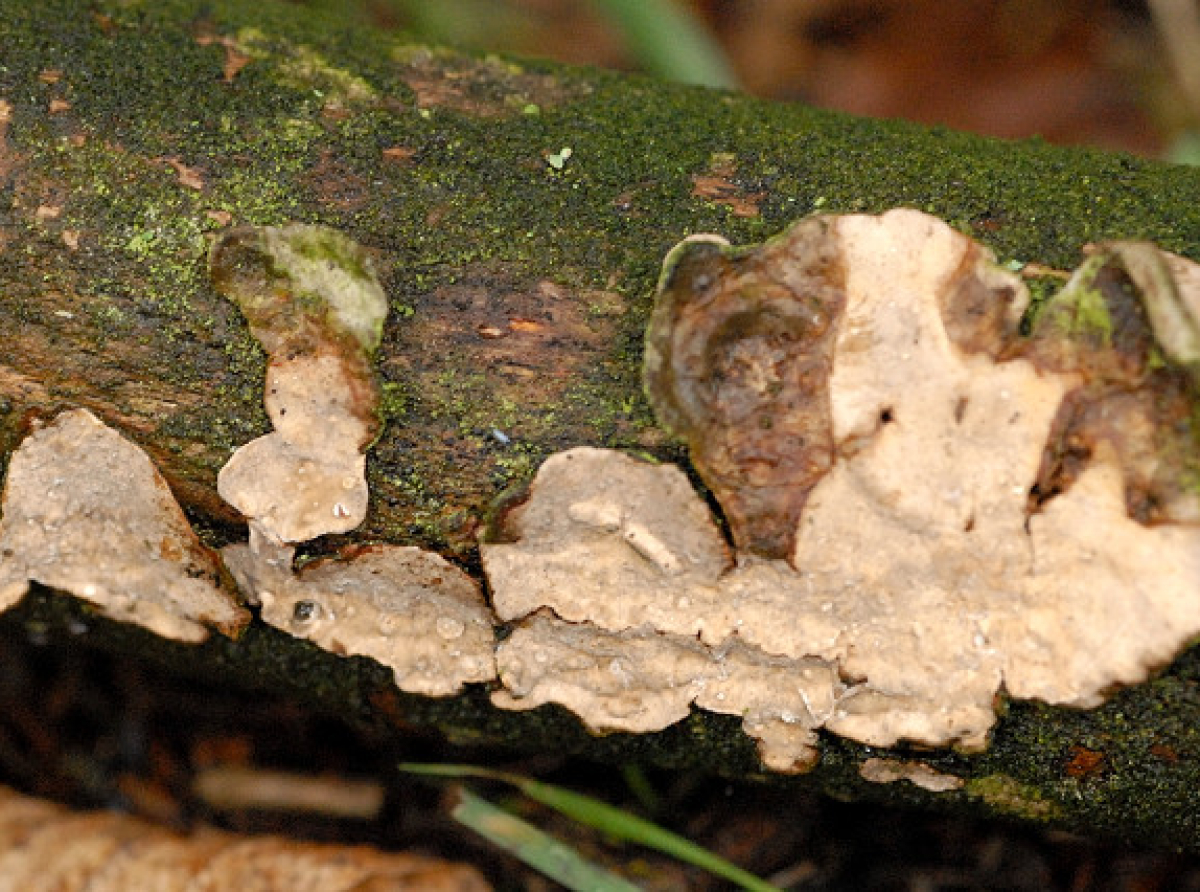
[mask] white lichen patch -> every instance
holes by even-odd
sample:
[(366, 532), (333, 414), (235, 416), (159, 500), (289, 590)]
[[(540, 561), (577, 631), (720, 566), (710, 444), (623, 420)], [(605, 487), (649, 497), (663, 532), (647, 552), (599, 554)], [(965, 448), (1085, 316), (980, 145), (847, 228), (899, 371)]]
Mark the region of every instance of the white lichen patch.
[(250, 616), (221, 585), (217, 558), (200, 544), (166, 484), (141, 449), (107, 427), (85, 409), (63, 413), (25, 438), (12, 456), (7, 472), (0, 523), (0, 611), (24, 597), (31, 581), (59, 589), (94, 604), (109, 618), (144, 626), (162, 637), (189, 642), (204, 641), (212, 627), (231, 635), (247, 623)]
[(491, 681), (495, 676), (493, 618), (475, 581), (439, 556), (411, 546), (371, 546), (347, 560), (329, 559), (310, 564), (293, 574), (289, 556), (255, 554), (250, 545), (234, 545), (223, 550), (226, 563), (241, 587), (262, 605), (262, 617), (267, 623), (337, 654), (368, 656), (393, 670), (397, 687), (404, 691), (429, 696), (446, 696), (459, 692), (466, 683)]
[[(792, 389), (829, 402), (827, 411), (807, 411), (805, 431), (819, 446), (821, 418), (827, 418), (829, 449), (804, 469), (826, 467), (782, 507), (761, 486), (734, 516), (757, 555), (742, 555), (733, 567), (707, 508), (676, 468), (647, 465), (611, 451), (580, 449), (551, 457), (541, 468), (528, 500), (506, 517), (505, 542), (484, 546), (484, 565), (498, 613), (518, 628), (498, 652), (498, 669), (509, 690), (494, 695), (503, 707), (558, 701), (598, 730), (645, 731), (675, 722), (691, 704), (741, 715), (768, 766), (811, 765), (814, 729), (822, 727), (864, 743), (984, 746), (994, 718), (998, 692), (1079, 707), (1094, 706), (1115, 684), (1136, 682), (1171, 659), (1200, 629), (1200, 527), (1184, 523), (1147, 524), (1129, 516), (1130, 484), (1116, 450), (1097, 438), (1052, 488), (1038, 492), (1063, 409), (1087, 382), (1082, 371), (1044, 368), (1022, 355), (1015, 329), (1027, 299), (1022, 282), (993, 265), (987, 253), (939, 221), (913, 210), (808, 220), (735, 268), (705, 245), (688, 271), (700, 313), (727, 280), (737, 302), (708, 350), (697, 316), (687, 316), (691, 341), (657, 348), (654, 386), (679, 388), (669, 412), (684, 413), (694, 460), (706, 424), (737, 416), (770, 423), (754, 406), (813, 369), (805, 352), (785, 349), (791, 331), (807, 338), (793, 308), (783, 335), (772, 330), (771, 293), (789, 279), (790, 262), (804, 266), (804, 288), (824, 291), (831, 316), (827, 379)], [(779, 418), (780, 437), (740, 441), (735, 428), (720, 431), (716, 479), (723, 492), (765, 478), (758, 470), (800, 429)], [(587, 662), (591, 650), (621, 659), (619, 673)], [(722, 362), (715, 376), (698, 366), (710, 352)], [(776, 536), (769, 525), (795, 516), (795, 528)], [(790, 555), (760, 557), (781, 542), (793, 543)], [(768, 287), (749, 280), (769, 265)]]

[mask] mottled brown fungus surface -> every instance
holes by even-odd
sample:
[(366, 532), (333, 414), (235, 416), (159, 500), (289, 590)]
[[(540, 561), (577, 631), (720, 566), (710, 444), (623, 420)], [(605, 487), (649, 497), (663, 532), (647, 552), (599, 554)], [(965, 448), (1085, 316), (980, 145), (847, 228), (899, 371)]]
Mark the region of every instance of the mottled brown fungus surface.
[(370, 354), (378, 347), (388, 306), (368, 253), (354, 241), (327, 226), (292, 224), (279, 227), (235, 227), (222, 234), (210, 251), (210, 275), (216, 288), (238, 304), (254, 335), (269, 355), (335, 352), (365, 368)]
[(827, 388), (832, 340), (831, 322), (844, 302), (844, 275), (835, 248), (837, 239), (823, 219), (803, 223), (751, 255), (734, 253), (717, 237), (695, 237), (679, 245), (668, 258), (646, 341), (645, 382), (663, 425), (687, 442), (698, 470), (722, 504), (740, 550), (785, 559), (792, 549), (795, 524), (811, 486), (831, 467), (833, 449)]
[(1033, 495), (1034, 507), (1069, 488), (1099, 447), (1113, 450), (1122, 470), (1127, 512), (1143, 523), (1200, 521), (1200, 508), (1195, 485), (1200, 468), (1194, 407), (1200, 347), (1194, 336), (1200, 305), (1200, 267), (1143, 242), (1112, 242), (1089, 248), (1087, 259), (1040, 312), (1024, 352), (1042, 369), (1058, 372), (1075, 371), (1083, 381), (1063, 399), (1049, 437)]

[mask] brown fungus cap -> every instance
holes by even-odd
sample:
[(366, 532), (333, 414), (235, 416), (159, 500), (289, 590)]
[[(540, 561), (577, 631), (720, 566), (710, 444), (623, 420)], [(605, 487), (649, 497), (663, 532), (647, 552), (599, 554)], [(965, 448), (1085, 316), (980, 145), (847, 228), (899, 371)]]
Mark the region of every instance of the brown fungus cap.
[[(1093, 406), (1092, 417), (1125, 410), (1094, 351), (1113, 348), (1093, 339), (1086, 350), (1050, 348), (1075, 332), (1049, 328), (1027, 342), (1016, 334), (1028, 297), (1021, 280), (994, 265), (988, 251), (926, 214), (900, 209), (877, 217), (856, 215), (807, 219), (754, 253), (694, 238), (671, 252), (647, 341), (647, 389), (664, 422), (687, 440), (694, 461), (725, 510), (741, 553), (732, 568), (707, 508), (677, 471), (601, 450), (574, 450), (546, 461), (526, 502), (506, 516), (505, 544), (485, 545), (484, 564), (498, 612), (517, 627), (500, 649), (501, 706), (561, 702), (600, 730), (643, 730), (675, 721), (687, 705), (735, 704), (769, 767), (796, 770), (813, 763), (813, 731), (820, 726), (867, 744), (985, 745), (998, 692), (1081, 707), (1096, 705), (1113, 685), (1142, 680), (1200, 632), (1200, 527), (1188, 522), (1147, 522), (1130, 512), (1130, 492), (1146, 474), (1130, 463), (1169, 453), (1154, 476), (1175, 476), (1196, 465), (1195, 436), (1184, 423), (1163, 440), (1152, 414), (1121, 437), (1088, 432), (1065, 474), (1046, 470), (1064, 450), (1064, 406)], [(1143, 375), (1120, 392), (1145, 387), (1172, 406), (1188, 376), (1145, 359)], [(633, 640), (617, 672), (582, 657), (613, 636)]]
[(1023, 352), (1044, 371), (1075, 372), (1083, 382), (1065, 396), (1056, 416), (1035, 487), (1034, 501), (1040, 504), (1069, 489), (1092, 462), (1096, 450), (1111, 450), (1121, 470), (1126, 513), (1144, 524), (1200, 523), (1200, 461), (1195, 404), (1200, 373), (1200, 266), (1143, 242), (1110, 242), (1085, 248), (1087, 257), (1063, 288), (1040, 309)]
[(739, 550), (774, 558), (786, 558), (791, 551), (796, 520), (812, 485), (827, 471), (833, 459), (827, 388), (834, 320), (845, 299), (845, 271), (836, 252), (836, 239), (824, 217), (790, 229), (788, 235), (747, 256), (735, 253), (718, 237), (695, 236), (682, 243), (668, 256), (646, 338), (645, 386), (663, 425), (686, 441), (698, 470), (723, 506)]
[(11, 458), (6, 479), (0, 523), (0, 609), (6, 609), (24, 596), (31, 581), (66, 591), (97, 606), (108, 617), (144, 626), (162, 637), (191, 642), (205, 640), (210, 626), (232, 635), (247, 623), (250, 617), (221, 585), (217, 558), (200, 544), (162, 477), (141, 450), (83, 409), (65, 412), (24, 439)]

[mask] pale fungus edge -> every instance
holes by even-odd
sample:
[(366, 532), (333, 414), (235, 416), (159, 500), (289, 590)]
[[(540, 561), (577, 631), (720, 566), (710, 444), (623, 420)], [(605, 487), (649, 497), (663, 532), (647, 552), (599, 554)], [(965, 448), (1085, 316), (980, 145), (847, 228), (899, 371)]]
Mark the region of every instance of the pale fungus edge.
[(233, 636), (251, 619), (231, 590), (222, 584), (218, 557), (202, 546), (162, 477), (142, 450), (83, 408), (63, 412), (47, 423), (38, 425), (24, 438), (10, 458), (0, 514), (0, 609), (7, 609), (25, 596), (32, 581), (64, 591), (96, 606), (105, 617), (142, 626), (162, 637), (192, 643), (206, 640), (212, 627)]

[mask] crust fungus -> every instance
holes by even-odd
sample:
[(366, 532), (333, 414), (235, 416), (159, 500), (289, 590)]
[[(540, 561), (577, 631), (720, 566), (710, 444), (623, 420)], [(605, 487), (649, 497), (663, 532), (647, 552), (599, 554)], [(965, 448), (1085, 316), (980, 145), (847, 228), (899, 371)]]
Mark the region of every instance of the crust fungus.
[[(1197, 464), (1184, 353), (1175, 345), (1158, 352), (1153, 337), (1106, 343), (1040, 317), (1032, 339), (1017, 334), (1028, 296), (1020, 279), (996, 266), (989, 252), (934, 218), (908, 209), (884, 214), (810, 217), (756, 251), (732, 249), (713, 237), (690, 238), (669, 255), (647, 338), (646, 385), (663, 423), (687, 441), (696, 467), (721, 503), (739, 553), (732, 562), (705, 504), (675, 468), (645, 464), (611, 451), (584, 449), (553, 456), (540, 469), (526, 502), (507, 513), (502, 543), (484, 545), (484, 564), (499, 615), (517, 628), (498, 651), (502, 706), (564, 703), (597, 730), (649, 730), (679, 719), (690, 704), (740, 714), (769, 768), (800, 771), (816, 759), (815, 730), (821, 727), (868, 744), (982, 747), (994, 721), (997, 692), (1082, 708), (1097, 705), (1112, 686), (1142, 680), (1200, 632), (1200, 538), (1195, 491), (1186, 485)], [(1125, 271), (1103, 308), (1159, 330), (1139, 273), (1123, 249), (1108, 249), (1107, 259)], [(1156, 268), (1177, 296), (1185, 276), (1159, 257)]]
[(873, 757), (865, 760), (860, 766), (859, 773), (862, 778), (871, 782), (885, 784), (906, 780), (918, 787), (934, 792), (944, 792), (962, 789), (965, 785), (964, 779), (954, 775), (939, 772), (924, 762), (890, 760)]
[(473, 579), (438, 556), (414, 547), (373, 545), (349, 556), (348, 560), (328, 559), (310, 563), (294, 574), (290, 569), (290, 559), (271, 563), (252, 553), (250, 545), (238, 545), (224, 549), (225, 562), (241, 586), (261, 603), (263, 621), (337, 654), (368, 656), (393, 670), (397, 686), (404, 691), (429, 696), (456, 694), (466, 682), (486, 682), (495, 677), (493, 619)]
[(376, 433), (377, 389), (369, 358), (379, 343), (388, 303), (366, 252), (352, 240), (326, 227), (296, 224), (283, 227), (241, 227), (229, 231), (211, 248), (210, 267), (214, 285), (240, 307), (254, 335), (269, 355), (264, 403), (275, 431), (239, 448), (218, 475), (218, 492), (250, 520), (254, 532), (276, 542), (301, 542), (323, 534), (350, 531), (364, 520), (368, 498), (363, 450)]
[(647, 390), (663, 425), (687, 442), (696, 466), (724, 508), (738, 549), (772, 558), (786, 558), (792, 549), (794, 528), (808, 491), (830, 466), (833, 456), (827, 390), (833, 331), (832, 322), (844, 302), (845, 280), (823, 220), (794, 229), (792, 238), (772, 244), (737, 263), (723, 238), (699, 235), (683, 242), (668, 256), (646, 340), (645, 377)]
[(388, 303), (365, 251), (350, 239), (323, 227), (294, 225), (280, 228), (241, 228), (230, 231), (213, 248), (210, 261), (214, 284), (241, 307), (253, 333), (269, 354), (264, 402), (275, 431), (239, 448), (218, 476), (219, 493), (250, 520), (250, 542), (223, 550), (227, 566), (268, 623), (338, 654), (368, 656), (391, 668), (401, 690), (432, 696), (454, 694), (466, 683), (495, 678), (492, 618), (476, 582), (438, 556), (413, 547), (376, 546), (358, 550), (346, 558), (317, 561), (293, 572), (294, 543), (354, 529), (365, 519), (368, 503), (363, 450), (375, 435), (377, 390), (369, 356), (379, 345)]
[(144, 626), (162, 637), (190, 642), (205, 640), (210, 626), (232, 635), (250, 619), (230, 594), (221, 588), (218, 560), (196, 538), (166, 483), (139, 448), (106, 426), (86, 410), (70, 410), (29, 434), (12, 455), (5, 484), (0, 532), (0, 609), (7, 609), (25, 595), (31, 581), (62, 590), (98, 606), (107, 617)]

